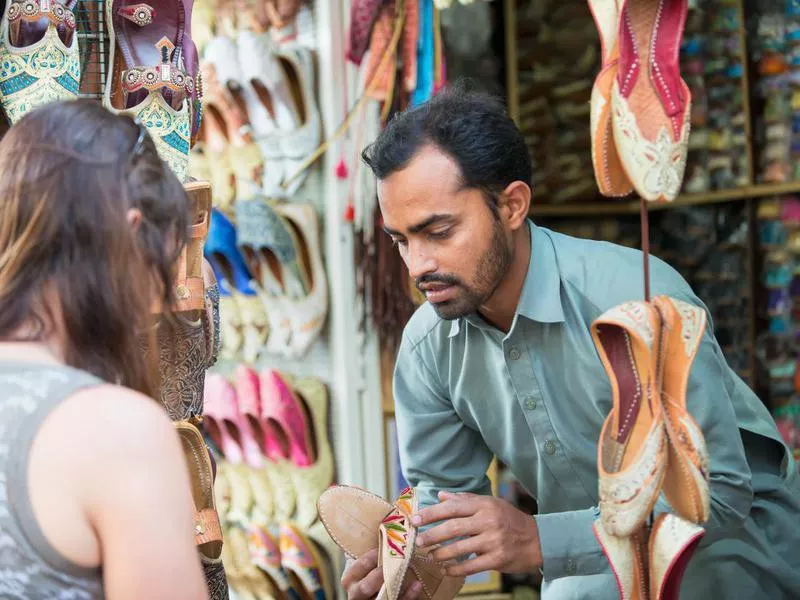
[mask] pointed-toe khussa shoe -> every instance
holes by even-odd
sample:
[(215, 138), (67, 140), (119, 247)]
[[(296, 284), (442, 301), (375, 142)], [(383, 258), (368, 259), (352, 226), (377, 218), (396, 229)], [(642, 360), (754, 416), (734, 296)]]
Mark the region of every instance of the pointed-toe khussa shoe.
[(662, 319), (661, 352), (663, 368), (662, 389), (661, 397), (668, 442), (668, 458), (663, 490), (666, 499), (678, 515), (691, 522), (702, 523), (708, 519), (710, 507), (709, 479), (709, 458), (702, 430), (686, 408), (686, 393), (690, 370), (706, 328), (706, 313), (702, 308), (665, 296), (654, 298), (654, 304)]
[(691, 95), (688, 87), (681, 77), (679, 63), (679, 48), (687, 13), (687, 0), (623, 0), (619, 25), (619, 64), (611, 95), (613, 137), (623, 169), (638, 194), (647, 201), (673, 201), (680, 191), (686, 164), (690, 123)]
[(678, 600), (681, 581), (686, 568), (705, 532), (701, 527), (672, 514), (662, 513), (655, 520), (651, 530), (648, 545), (648, 563), (650, 600)]
[(4, 110), (10, 122), (14, 124), (26, 114), (39, 107), (54, 102), (61, 102), (76, 99), (79, 90), (81, 77), (79, 49), (74, 10), (78, 0), (71, 0), (62, 3), (56, 0), (11, 0), (5, 4), (5, 10), (0, 27), (0, 98)]
[(619, 46), (618, 42), (619, 16), (618, 0), (589, 0), (589, 7), (594, 19), (600, 38), (602, 53), (601, 70), (594, 82), (591, 95), (590, 126), (592, 145), (592, 158), (596, 182), (601, 195), (612, 197), (620, 197), (629, 194), (633, 188), (622, 167), (613, 138), (611, 111), (611, 92), (613, 83), (617, 75), (619, 63)]
[(393, 505), (380, 497), (358, 488), (346, 486), (334, 486), (323, 492), (318, 501), (318, 510), (321, 521), (333, 540), (349, 557), (357, 558), (370, 551), (377, 548), (379, 552), (379, 564), (383, 570), (384, 584), (378, 595), (378, 600), (397, 600), (404, 583), (408, 578), (422, 583), (424, 597), (428, 600), (451, 600), (460, 592), (465, 578), (447, 576), (442, 565), (430, 558), (430, 551), (414, 548), (417, 531), (410, 521), (410, 517), (418, 509), (418, 498), (413, 487), (404, 490)]
[(598, 445), (598, 465), (601, 520), (606, 532), (612, 535), (622, 537), (631, 535), (644, 524), (659, 495), (666, 470), (666, 436), (660, 398), (660, 382), (658, 378), (658, 357), (661, 326), (659, 314), (649, 302), (627, 302), (608, 311), (591, 324), (591, 333), (600, 358), (611, 383), (612, 395), (612, 408), (603, 426)]

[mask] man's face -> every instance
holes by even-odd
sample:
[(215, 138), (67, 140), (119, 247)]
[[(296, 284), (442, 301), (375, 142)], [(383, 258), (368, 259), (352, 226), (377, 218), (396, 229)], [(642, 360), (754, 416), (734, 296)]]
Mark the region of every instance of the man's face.
[(511, 234), (494, 215), (481, 191), (461, 188), (459, 168), (452, 159), (434, 147), (425, 145), (405, 168), (379, 182), (378, 192), (385, 230), (391, 236), (419, 290), (424, 293), (440, 317), (447, 319), (463, 317), (475, 311), (487, 301), (505, 275), (512, 261)]

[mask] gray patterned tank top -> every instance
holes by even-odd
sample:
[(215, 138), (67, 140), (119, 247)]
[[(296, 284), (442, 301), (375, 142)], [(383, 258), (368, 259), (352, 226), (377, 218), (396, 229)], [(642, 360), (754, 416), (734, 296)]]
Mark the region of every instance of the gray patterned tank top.
[(30, 448), (40, 426), (50, 412), (65, 399), (79, 389), (100, 384), (100, 380), (86, 373), (63, 366), (28, 363), (0, 362), (0, 599), (29, 600), (91, 600), (104, 598), (100, 569), (87, 569), (74, 564), (58, 553), (48, 542), (36, 521), (28, 495), (27, 474)]

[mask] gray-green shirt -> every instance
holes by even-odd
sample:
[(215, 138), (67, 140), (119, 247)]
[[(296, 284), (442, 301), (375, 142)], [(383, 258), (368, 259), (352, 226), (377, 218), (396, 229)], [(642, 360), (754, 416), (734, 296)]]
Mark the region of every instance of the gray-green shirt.
[[(419, 489), (423, 505), (433, 503), (439, 490), (491, 493), (486, 471), (495, 454), (538, 501), (537, 521), (544, 556), (545, 598), (619, 598), (615, 580), (591, 528), (598, 515), (597, 443), (601, 427), (611, 407), (611, 387), (590, 335), (590, 324), (605, 311), (625, 301), (643, 297), (642, 253), (608, 243), (573, 238), (530, 224), (532, 257), (514, 320), (508, 335), (489, 325), (476, 314), (453, 321), (441, 320), (427, 303), (417, 311), (405, 329), (395, 371), (394, 390), (401, 461), (408, 482)], [(711, 319), (692, 368), (687, 394), (688, 408), (703, 430), (711, 458), (711, 517), (702, 543), (683, 578), (682, 595), (688, 598), (800, 598), (800, 482), (793, 461), (763, 403), (728, 366), (715, 339)], [(653, 257), (650, 262), (652, 294), (665, 294), (706, 308), (683, 278), (667, 264)], [(655, 512), (669, 510), (663, 496)]]

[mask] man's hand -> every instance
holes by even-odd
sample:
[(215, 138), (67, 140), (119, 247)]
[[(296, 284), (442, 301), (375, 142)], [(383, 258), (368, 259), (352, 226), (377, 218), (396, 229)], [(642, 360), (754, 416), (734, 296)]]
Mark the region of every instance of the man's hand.
[[(341, 583), (347, 594), (349, 600), (369, 600), (376, 597), (384, 581), (382, 571), (378, 566), (378, 549), (373, 549), (349, 565), (342, 576)], [(401, 592), (400, 600), (418, 600), (422, 591), (422, 585), (419, 581), (415, 581)]]
[[(533, 517), (522, 512), (503, 499), (466, 493), (439, 492), (440, 503), (421, 510), (411, 518), (415, 527), (445, 521), (418, 535), (416, 545), (421, 548), (428, 548), (448, 542), (453, 542), (434, 550), (433, 557), (440, 562), (449, 563), (445, 573), (451, 576), (466, 576), (489, 570), (495, 570), (508, 573), (533, 572), (542, 566), (541, 550), (536, 522)], [(453, 561), (473, 554), (477, 557), (459, 563)]]

